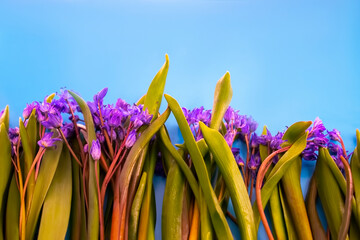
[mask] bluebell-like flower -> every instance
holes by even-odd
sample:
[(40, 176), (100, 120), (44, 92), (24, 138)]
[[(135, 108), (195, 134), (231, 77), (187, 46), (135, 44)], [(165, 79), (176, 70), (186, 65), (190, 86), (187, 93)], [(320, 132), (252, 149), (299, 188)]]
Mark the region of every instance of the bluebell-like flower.
[(94, 160), (96, 161), (100, 159), (101, 155), (101, 148), (100, 143), (98, 139), (94, 140), (93, 139), (91, 146), (90, 153), (93, 159)]
[(100, 105), (104, 104), (103, 103), (103, 100), (107, 93), (108, 89), (109, 88), (104, 88), (95, 95), (94, 95), (93, 99), (96, 105), (97, 105), (99, 101)]
[(68, 138), (69, 138), (73, 135), (75, 131), (74, 129), (74, 125), (71, 123), (67, 123), (65, 124), (64, 124), (62, 128), (61, 128), (63, 132), (65, 137)]
[(133, 123), (133, 127), (136, 129), (142, 126), (142, 125), (146, 125), (149, 124), (152, 118), (152, 115), (149, 114), (147, 109), (144, 111), (139, 110), (141, 111), (136, 110), (132, 116), (131, 115), (130, 121), (134, 122)]
[(327, 131), (329, 136), (331, 140), (340, 142), (340, 132), (336, 129), (331, 130), (333, 131)]
[(225, 135), (224, 137), (227, 143), (230, 147), (232, 146), (236, 135), (236, 132), (234, 131), (228, 131)]
[(127, 138), (125, 143), (125, 147), (128, 148), (132, 147), (135, 143), (137, 138), (137, 135), (136, 130), (132, 130), (129, 134)]
[(61, 98), (65, 100), (69, 100), (73, 98), (72, 97), (66, 88), (61, 88), (59, 93), (56, 94)]
[(24, 108), (23, 113), (23, 118), (26, 119), (28, 118), (33, 110), (34, 108), (35, 110), (38, 104), (37, 102), (34, 102), (30, 104), (26, 104), (28, 105)]
[(42, 121), (41, 124), (48, 129), (52, 129), (61, 127), (62, 125), (63, 120), (60, 114), (48, 114), (48, 119), (46, 121)]
[(88, 144), (86, 143), (83, 148), (84, 153), (88, 153)]
[(247, 165), (248, 168), (252, 170), (255, 170), (260, 166), (261, 162), (260, 154), (258, 152), (254, 154), (252, 154), (248, 164)]
[(285, 141), (283, 140), (282, 139), (282, 138), (284, 134), (283, 132), (278, 132), (270, 141), (270, 148), (273, 150), (277, 150), (281, 148), (281, 144)]
[(236, 162), (239, 166), (244, 166), (244, 161), (240, 155), (240, 149), (238, 148), (232, 147), (234, 148), (231, 148), (233, 154)]
[(53, 134), (53, 132), (46, 132), (42, 138), (38, 141), (38, 144), (40, 147), (47, 148), (51, 147), (56, 146), (55, 143), (57, 141), (61, 141), (61, 139), (59, 138), (52, 138)]
[(17, 127), (13, 128), (9, 128), (9, 133), (8, 131), (9, 137), (9, 138), (11, 142), (13, 145), (17, 145), (19, 138), (19, 128)]

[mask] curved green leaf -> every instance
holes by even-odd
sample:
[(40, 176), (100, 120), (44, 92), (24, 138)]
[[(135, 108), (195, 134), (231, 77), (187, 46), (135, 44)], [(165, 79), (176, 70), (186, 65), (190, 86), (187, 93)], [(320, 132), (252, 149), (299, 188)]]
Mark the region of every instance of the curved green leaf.
[(141, 208), (139, 223), (139, 226), (138, 239), (144, 239), (144, 240), (149, 238), (148, 233), (148, 228), (152, 228), (150, 222), (152, 221), (150, 211), (151, 205), (151, 198), (152, 190), (153, 186), (152, 181), (154, 174), (158, 151), (157, 150), (157, 145), (155, 141), (155, 144), (151, 147), (150, 152), (150, 153), (146, 162), (145, 163), (144, 170), (147, 174), (147, 183), (145, 188), (145, 192)]
[(159, 132), (161, 140), (165, 147), (170, 153), (176, 162), (179, 166), (186, 178), (193, 192), (195, 197), (198, 201), (198, 191), (199, 187), (197, 181), (192, 172), (180, 154), (175, 148), (170, 141), (170, 140), (166, 132), (164, 127), (161, 127), (160, 131)]
[(63, 142), (56, 142), (56, 147), (46, 149), (45, 153), (43, 157), (40, 170), (36, 181), (33, 195), (26, 219), (26, 239), (32, 239), (34, 235), (40, 213), (43, 203), (56, 171), (60, 158), (63, 146)]
[(61, 240), (65, 239), (65, 237), (68, 227), (71, 208), (72, 190), (72, 179), (71, 162), (70, 155), (68, 149), (63, 148), (62, 155), (52, 182), (46, 196), (43, 207), (39, 231), (38, 239), (40, 240), (57, 239)]
[(141, 177), (139, 185), (135, 195), (134, 200), (132, 204), (130, 217), (129, 224), (129, 232), (128, 239), (131, 240), (136, 240), (137, 238), (138, 232), (138, 228), (140, 213), (142, 203), (145, 191), (146, 182), (147, 178), (147, 174), (148, 173), (144, 172)]
[(206, 142), (213, 156), (225, 182), (231, 197), (242, 239), (256, 239), (256, 235), (253, 213), (250, 200), (248, 196), (248, 193), (240, 172), (231, 150), (223, 136), (216, 130), (207, 127), (204, 123), (200, 122), (200, 128)]
[(231, 232), (226, 220), (224, 213), (223, 213), (215, 194), (210, 182), (204, 160), (193, 136), (193, 135), (180, 106), (175, 99), (170, 96), (165, 94), (165, 98), (167, 101), (174, 115), (179, 126), (181, 132), (185, 141), (185, 144), (189, 152), (193, 162), (199, 181), (201, 188), (203, 191), (204, 195), (215, 230), (216, 233), (219, 238), (233, 239)]
[(15, 177), (14, 173), (11, 181), (7, 198), (6, 214), (5, 223), (5, 230), (6, 238), (4, 239), (11, 240), (18, 240), (20, 239), (19, 232), (19, 227), (20, 205), (20, 196)]
[(286, 200), (288, 208), (288, 212), (293, 221), (297, 219), (301, 219), (301, 221), (296, 221), (296, 224), (294, 224), (294, 229), (299, 239), (309, 240), (312, 239), (312, 234), (309, 222), (302, 192), (300, 183), (300, 179), (302, 160), (300, 155), (293, 160), (294, 162), (288, 169), (281, 180), (282, 190), (283, 196)]
[[(21, 118), (19, 120), (19, 130), (22, 146), (23, 147), (24, 165), (23, 172), (25, 180), (26, 179), (34, 159), (34, 155), (33, 148), (31, 141), (29, 138), (27, 131)], [(26, 207), (30, 206), (30, 202), (32, 198), (35, 185), (35, 173), (36, 172), (32, 171), (27, 187), (26, 194)]]
[[(128, 196), (129, 185), (134, 167), (139, 156), (143, 149), (146, 147), (153, 136), (161, 127), (166, 121), (170, 114), (170, 110), (169, 108), (144, 130), (131, 149), (127, 157), (121, 173), (119, 181), (120, 183), (120, 190), (121, 194), (120, 205), (125, 206)], [(125, 214), (122, 209), (120, 215)]]
[[(95, 164), (99, 164), (99, 162), (92, 159), (91, 154), (89, 154), (88, 165), (89, 163), (89, 169), (88, 198), (88, 202), (89, 206), (88, 215), (88, 238), (93, 240), (97, 240), (99, 236), (99, 217), (98, 198), (96, 184)], [(93, 119), (89, 108), (85, 101), (79, 96), (72, 91), (68, 91), (72, 96), (78, 104), (83, 114), (86, 127), (87, 137), (88, 149), (91, 149), (91, 145), (94, 139), (96, 141), (96, 137)]]
[(1, 117), (0, 118), (0, 126), (3, 122), (4, 123), (6, 131), (8, 132), (9, 126), (9, 108), (8, 104), (5, 108), (3, 113)]
[(353, 180), (354, 192), (356, 202), (356, 206), (352, 206), (354, 213), (354, 207), (357, 214), (353, 214), (355, 215), (357, 219), (360, 219), (360, 133), (358, 129), (357, 128), (356, 133), (357, 145), (352, 155), (350, 164), (352, 173)]
[[(280, 196), (279, 189), (278, 187), (275, 187), (269, 199), (270, 211), (271, 216), (274, 230), (276, 238), (280, 240), (284, 240), (288, 238), (287, 237), (284, 220)], [(261, 161), (264, 161), (269, 154), (269, 147), (260, 144), (259, 147), (259, 151), (261, 159)], [(266, 135), (268, 133), (268, 129), (265, 125), (263, 129), (262, 135)], [(269, 174), (273, 167), (271, 165), (265, 175), (265, 179), (267, 178)]]
[[(280, 180), (291, 165), (293, 163), (297, 156), (299, 156), (306, 146), (307, 140), (307, 132), (299, 138), (279, 160), (270, 173), (266, 181), (261, 190), (261, 198), (263, 207), (265, 207), (274, 189)], [(260, 222), (260, 218), (259, 211), (256, 204), (254, 204), (253, 207), (256, 230), (258, 227)]]
[(318, 192), (319, 197), (323, 208), (331, 235), (333, 238), (337, 238), (341, 223), (342, 219), (342, 213), (344, 210), (344, 197), (338, 184), (336, 179), (332, 173), (329, 167), (326, 163), (325, 159), (331, 157), (328, 153), (328, 149), (320, 148), (315, 171), (315, 176)]
[(311, 121), (300, 121), (293, 124), (287, 129), (282, 138), (285, 141), (287, 141), (282, 144), (282, 147), (288, 146), (296, 142), (296, 140), (300, 138), (309, 127), (312, 123)]
[(144, 100), (144, 109), (148, 109), (149, 113), (149, 114), (153, 115), (152, 121), (154, 121), (157, 117), (157, 116), (161, 103), (164, 90), (169, 66), (169, 58), (167, 54), (166, 53), (165, 58), (166, 60), (164, 64), (157, 74), (155, 76), (150, 85)]
[[(5, 210), (5, 206), (4, 202), (6, 201), (6, 195), (7, 197), (6, 191), (8, 186), (10, 182), (10, 176), (12, 167), (11, 154), (11, 144), (8, 136), (8, 132), (6, 128), (5, 123), (0, 123), (0, 178), (0, 226), (2, 226), (3, 226), (3, 222)], [(0, 230), (0, 238), (3, 238), (3, 228), (1, 227)]]
[(222, 121), (224, 115), (231, 101), (232, 95), (233, 93), (230, 80), (230, 76), (229, 72), (226, 72), (218, 81), (216, 85), (214, 97), (210, 127), (216, 130), (219, 130), (220, 125)]
[(316, 186), (315, 173), (314, 173), (310, 181), (308, 191), (306, 198), (306, 206), (310, 224), (312, 232), (314, 239), (325, 240), (327, 239), (325, 230), (324, 229), (320, 220), (316, 207), (317, 188)]

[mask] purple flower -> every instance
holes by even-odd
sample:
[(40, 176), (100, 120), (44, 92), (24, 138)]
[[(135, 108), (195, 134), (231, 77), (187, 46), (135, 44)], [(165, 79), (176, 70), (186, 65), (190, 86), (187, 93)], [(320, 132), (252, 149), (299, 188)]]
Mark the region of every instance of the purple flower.
[(119, 98), (116, 103), (116, 107), (117, 107), (125, 111), (129, 111), (128, 110), (130, 106), (130, 104), (129, 104), (125, 101)]
[(9, 138), (11, 142), (13, 145), (17, 145), (19, 138), (19, 128), (17, 127), (13, 128), (9, 128)]
[(319, 135), (319, 133), (321, 133), (325, 131), (326, 129), (323, 124), (322, 120), (318, 117), (316, 117), (316, 119), (314, 121), (313, 126), (310, 132), (309, 137), (312, 137), (312, 135)]
[(109, 88), (104, 88), (95, 95), (94, 95), (93, 99), (96, 105), (99, 102), (101, 106), (103, 102), (103, 99), (107, 93), (108, 89)]
[(67, 124), (63, 124), (65, 125), (61, 128), (66, 138), (70, 138), (74, 133), (75, 132), (74, 129), (74, 125), (71, 123), (65, 123)]
[(4, 112), (4, 108), (0, 113), (0, 118), (1, 118)]
[(62, 99), (67, 100), (73, 99), (72, 98), (72, 97), (66, 88), (61, 88), (60, 91), (61, 92), (56, 94)]
[(84, 153), (88, 153), (88, 144), (86, 143), (83, 148), (84, 152)]
[(227, 143), (230, 147), (232, 146), (235, 138), (236, 132), (237, 131), (228, 131), (225, 135), (224, 137)]
[(49, 112), (48, 117), (49, 118), (45, 121), (42, 121), (41, 124), (48, 129), (58, 128), (62, 126), (62, 124), (63, 120), (60, 114), (50, 114)]
[(329, 136), (331, 140), (340, 142), (340, 132), (336, 129), (331, 130), (333, 131), (327, 131)]
[(98, 139), (94, 140), (93, 139), (91, 146), (90, 153), (93, 159), (94, 160), (96, 161), (100, 159), (101, 155), (101, 148), (100, 143)]
[(234, 156), (237, 164), (240, 166), (244, 166), (244, 161), (240, 155), (240, 149), (238, 148), (233, 148), (231, 149)]
[(248, 168), (252, 170), (256, 170), (259, 166), (261, 162), (260, 154), (258, 152), (252, 155), (251, 156), (251, 157), (247, 166), (248, 166)]
[(122, 116), (123, 116), (121, 111), (117, 109), (115, 109), (111, 111), (110, 118), (108, 120), (108, 125), (111, 127), (115, 127), (115, 128), (120, 126), (122, 122)]
[(24, 119), (28, 118), (33, 110), (34, 108), (35, 110), (38, 104), (37, 102), (32, 102), (34, 103), (28, 104), (27, 105), (23, 111), (23, 117)]
[(281, 148), (281, 144), (285, 141), (283, 140), (282, 139), (282, 138), (284, 134), (283, 132), (278, 132), (270, 141), (270, 148), (273, 150), (277, 150)]
[(53, 134), (53, 132), (48, 132), (46, 133), (45, 133), (43, 137), (38, 141), (38, 145), (43, 148), (47, 148), (51, 147), (56, 146), (55, 143), (57, 141), (61, 141), (61, 139), (59, 138), (52, 138)]
[(146, 109), (145, 111), (141, 111), (141, 108), (135, 108), (134, 106), (134, 114), (131, 116), (130, 121), (133, 122), (133, 127), (136, 129), (142, 126), (142, 125), (146, 125), (149, 124), (152, 118), (152, 115), (148, 114), (148, 110)]
[(127, 138), (126, 137), (125, 147), (128, 148), (132, 147), (135, 143), (137, 138), (137, 135), (136, 130), (132, 130), (129, 134)]

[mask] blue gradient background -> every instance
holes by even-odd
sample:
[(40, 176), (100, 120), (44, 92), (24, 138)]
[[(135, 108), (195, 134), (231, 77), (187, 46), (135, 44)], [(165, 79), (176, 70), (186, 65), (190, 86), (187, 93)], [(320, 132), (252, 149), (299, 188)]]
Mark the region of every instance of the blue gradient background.
[[(132, 103), (143, 95), (153, 77), (164, 62), (164, 54), (169, 53), (170, 67), (165, 91), (179, 100), (180, 104), (190, 108), (201, 105), (211, 109), (213, 93), (216, 82), (226, 71), (230, 72), (234, 91), (232, 106), (244, 114), (252, 115), (260, 127), (265, 124), (274, 132), (280, 130), (298, 120), (313, 120), (318, 115), (329, 129), (338, 128), (341, 132), (348, 150), (352, 151), (355, 145), (355, 129), (360, 127), (360, 94), (360, 5), (359, 1), (246, 1), (136, 1), (132, 3), (71, 1), (58, 1), (25, 3), (17, 1), (1, 1), (0, 9), (0, 109), (10, 104), (11, 122), (15, 126), (25, 104), (35, 100), (42, 100), (44, 96), (65, 87), (77, 91), (86, 99), (91, 99), (94, 94), (104, 87), (109, 87), (107, 102), (115, 102), (118, 96)], [(172, 117), (168, 123), (174, 142), (181, 141)], [(306, 163), (304, 169), (302, 181), (305, 186), (314, 164)], [(159, 197), (165, 184), (163, 180), (155, 179)], [(156, 229), (157, 238), (160, 238), (160, 214)], [(158, 212), (160, 213), (162, 200), (158, 200)]]

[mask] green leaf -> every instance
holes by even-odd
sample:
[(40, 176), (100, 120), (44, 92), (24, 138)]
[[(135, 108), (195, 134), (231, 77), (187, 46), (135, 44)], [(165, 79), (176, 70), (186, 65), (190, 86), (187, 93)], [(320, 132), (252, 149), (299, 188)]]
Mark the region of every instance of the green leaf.
[(212, 128), (216, 130), (219, 130), (220, 125), (222, 121), (224, 115), (231, 101), (232, 95), (233, 93), (230, 80), (230, 76), (229, 72), (226, 72), (218, 81), (216, 85), (215, 91), (214, 98), (210, 128)]
[[(146, 147), (153, 136), (161, 127), (166, 121), (170, 114), (170, 110), (169, 108), (144, 130), (131, 149), (126, 159), (119, 179), (120, 185), (120, 190), (121, 194), (120, 205), (124, 207), (127, 201), (128, 195), (129, 185), (134, 168), (136, 164), (138, 158), (145, 147)], [(123, 211), (127, 209), (121, 209), (121, 215), (127, 213)]]
[(64, 240), (68, 227), (71, 208), (72, 188), (72, 179), (71, 162), (70, 155), (68, 149), (63, 148), (61, 158), (57, 168), (52, 182), (46, 196), (43, 207), (40, 225), (38, 239), (40, 240), (54, 239)]
[(56, 147), (46, 149), (46, 150), (41, 163), (41, 167), (36, 181), (32, 201), (31, 199), (31, 204), (29, 208), (26, 220), (26, 239), (32, 239), (34, 235), (40, 213), (43, 203), (56, 171), (60, 158), (63, 146), (63, 142), (56, 142)]
[(228, 190), (230, 194), (242, 239), (256, 239), (256, 233), (252, 209), (250, 199), (249, 199), (247, 190), (236, 162), (231, 150), (223, 136), (216, 130), (207, 127), (204, 123), (200, 122), (200, 128), (206, 142), (213, 156), (225, 182)]
[[(24, 178), (26, 179), (34, 159), (34, 156), (33, 147), (28, 135), (27, 131), (21, 118), (19, 120), (19, 131), (24, 155)], [(33, 170), (32, 172), (29, 179), (28, 186), (26, 192), (26, 207), (30, 206), (30, 203), (33, 195), (35, 184), (35, 173)]]
[[(0, 179), (0, 226), (3, 226), (3, 221), (5, 212), (5, 208), (6, 196), (7, 196), (6, 191), (10, 182), (10, 176), (12, 167), (11, 152), (11, 144), (8, 136), (8, 132), (6, 128), (5, 123), (4, 122), (0, 124)], [(3, 238), (3, 228), (0, 228), (0, 238)]]
[(10, 183), (9, 192), (7, 198), (6, 214), (5, 229), (6, 238), (4, 239), (11, 240), (18, 240), (20, 239), (19, 232), (19, 227), (20, 205), (20, 196), (15, 177), (15, 173), (14, 173)]
[[(307, 132), (299, 138), (279, 160), (270, 173), (266, 181), (261, 190), (261, 198), (263, 207), (265, 207), (270, 197), (273, 190), (294, 161), (296, 157), (300, 155), (303, 150), (305, 149), (307, 141)], [(258, 227), (260, 222), (260, 218), (259, 211), (256, 204), (254, 204), (253, 207), (256, 230)]]
[(306, 206), (310, 224), (312, 232), (314, 239), (325, 240), (327, 239), (325, 230), (324, 229), (321, 222), (316, 208), (316, 204), (317, 190), (315, 176), (316, 173), (314, 173), (310, 181), (308, 191), (306, 198)]
[(166, 60), (164, 64), (157, 74), (155, 76), (150, 85), (147, 93), (144, 100), (144, 109), (148, 109), (149, 113), (153, 115), (152, 121), (154, 121), (157, 117), (157, 116), (161, 103), (164, 90), (169, 66), (169, 58), (167, 54), (166, 53), (165, 58)]
[(29, 120), (28, 118), (26, 129), (28, 137), (29, 144), (34, 154), (36, 153), (37, 145), (38, 139), (39, 141), (38, 125), (35, 114), (36, 113), (36, 109), (33, 109), (32, 113), (30, 115)]
[[(71, 156), (72, 168), (72, 185), (73, 183), (72, 190), (72, 199), (71, 204), (72, 204), (71, 208), (70, 223), (70, 239), (76, 240), (77, 239), (86, 239), (86, 219), (85, 208), (84, 191), (82, 181), (82, 170), (76, 160)], [(72, 144), (73, 145), (77, 144), (75, 140)]]
[[(327, 165), (331, 171), (337, 182), (344, 196), (346, 195), (346, 181), (342, 173), (329, 153), (327, 149), (324, 153), (325, 157), (324, 156), (323, 160)], [(360, 219), (358, 214), (357, 213), (357, 206), (355, 198), (353, 196), (352, 201), (352, 209), (353, 215), (359, 226), (360, 224)], [(354, 169), (355, 170), (356, 170), (355, 166)], [(356, 154), (355, 151), (354, 154)]]
[(51, 103), (53, 99), (56, 95), (57, 94), (54, 93), (50, 94), (50, 95), (46, 97), (45, 101), (48, 103)]
[[(99, 236), (99, 216), (98, 199), (96, 183), (95, 164), (99, 165), (98, 161), (94, 161), (89, 153), (89, 160), (88, 158), (89, 168), (88, 195), (89, 208), (88, 213), (88, 238), (90, 239), (97, 240)], [(78, 104), (83, 114), (86, 127), (87, 137), (88, 149), (91, 149), (91, 147), (93, 140), (96, 140), (96, 136), (95, 131), (93, 119), (89, 108), (85, 101), (79, 96), (72, 91), (68, 91), (72, 96)], [(99, 169), (99, 167), (96, 168)]]
[(1, 117), (0, 118), (0, 126), (3, 122), (4, 123), (6, 131), (8, 132), (9, 128), (9, 108), (8, 104), (5, 108), (3, 113)]
[(331, 235), (333, 238), (337, 238), (340, 227), (342, 220), (342, 213), (344, 209), (344, 197), (338, 184), (337, 181), (329, 167), (326, 163), (325, 159), (331, 157), (327, 149), (320, 148), (316, 166), (315, 175), (316, 182), (319, 196), (326, 218)]
[(162, 224), (161, 228), (162, 232), (162, 239), (167, 239), (182, 240), (182, 218), (183, 204), (185, 183), (185, 179), (181, 169), (180, 170), (179, 165), (174, 162), (171, 167), (167, 176), (166, 183), (163, 200), (162, 215)]
[(154, 174), (158, 151), (157, 150), (157, 145), (156, 143), (151, 147), (150, 152), (150, 153), (146, 162), (145, 160), (144, 172), (148, 173), (147, 174), (147, 183), (145, 189), (145, 193), (142, 204), (141, 209), (140, 215), (139, 226), (138, 239), (142, 240), (143, 239), (148, 239), (149, 237), (147, 233), (148, 233), (148, 228), (151, 227), (150, 224), (151, 220), (150, 213), (151, 204), (150, 206), (151, 200), (152, 189), (153, 185), (152, 182)]
[[(278, 189), (278, 190), (281, 202), (285, 220), (288, 238), (289, 239), (298, 239), (295, 228), (295, 224), (296, 225), (293, 220), (290, 213), (290, 205), (289, 207), (288, 202), (284, 197), (284, 195), (281, 187), (279, 185), (275, 187)], [(295, 222), (298, 223), (299, 221)], [(312, 239), (311, 237), (310, 239)]]
[(170, 141), (169, 137), (166, 133), (164, 126), (161, 128), (159, 132), (161, 140), (165, 147), (167, 149), (174, 159), (179, 166), (186, 178), (193, 192), (196, 199), (199, 200), (198, 191), (199, 187), (197, 181), (192, 172), (180, 154), (175, 148)]
[(282, 147), (288, 146), (292, 144), (304, 134), (304, 133), (309, 127), (312, 123), (311, 121), (300, 121), (295, 123), (288, 128), (284, 134), (282, 139), (287, 142), (282, 143)]
[(175, 99), (168, 95), (165, 95), (165, 99), (166, 99), (175, 117), (178, 124), (188, 150), (192, 159), (199, 181), (202, 190), (206, 201), (215, 231), (218, 237), (228, 239), (233, 239), (231, 232), (226, 220), (224, 213), (223, 213), (215, 194), (212, 188), (208, 175), (204, 160), (193, 136), (193, 135), (180, 106)]
[(144, 172), (141, 177), (139, 185), (132, 204), (130, 217), (129, 224), (129, 232), (128, 239), (131, 240), (135, 240), (137, 239), (138, 231), (138, 227), (140, 214), (141, 206), (142, 204), (145, 191), (146, 182), (147, 178), (147, 174), (148, 173)]
[(357, 219), (360, 219), (360, 133), (358, 129), (356, 131), (356, 135), (357, 145), (352, 155), (350, 164), (352, 173), (353, 181), (354, 192), (356, 203), (356, 207), (353, 206), (353, 213), (355, 207), (355, 212), (354, 216), (355, 215)]
[[(280, 240), (285, 239), (287, 239), (287, 237), (283, 215), (282, 206), (281, 200), (279, 194), (279, 190), (276, 186), (271, 194), (269, 201), (271, 217), (272, 218), (273, 226), (276, 238)], [(259, 146), (260, 158), (261, 156), (261, 161), (264, 161), (269, 154), (269, 147), (260, 144)], [(262, 135), (266, 135), (268, 133), (268, 129), (265, 125), (263, 129)], [(273, 167), (271, 166), (270, 166), (268, 171), (265, 175), (266, 179)]]
[(294, 224), (294, 229), (299, 239), (312, 239), (312, 234), (309, 222), (302, 192), (300, 183), (300, 179), (302, 160), (300, 155), (293, 160), (294, 162), (288, 169), (281, 180), (282, 190), (283, 196), (286, 200), (288, 207), (288, 211), (293, 221), (297, 219), (301, 219), (301, 221), (296, 221), (296, 224)]

